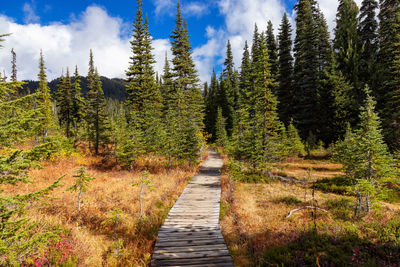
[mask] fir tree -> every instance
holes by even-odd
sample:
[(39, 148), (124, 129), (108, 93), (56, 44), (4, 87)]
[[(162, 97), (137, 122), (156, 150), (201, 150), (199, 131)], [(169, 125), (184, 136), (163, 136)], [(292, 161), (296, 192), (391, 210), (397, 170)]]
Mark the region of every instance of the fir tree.
[(324, 71), (324, 75), (319, 84), (320, 105), (321, 107), (319, 114), (320, 121), (323, 122), (320, 126), (320, 137), (324, 143), (328, 144), (337, 140), (343, 136), (346, 130), (347, 124), (356, 125), (356, 115), (354, 112), (354, 108), (356, 105), (357, 101), (353, 93), (354, 91), (351, 85), (337, 68), (336, 61), (332, 55), (331, 67)]
[(379, 88), (377, 92), (378, 98), (378, 108), (383, 120), (384, 132), (385, 138), (391, 148), (394, 149), (398, 148), (400, 144), (400, 114), (399, 110), (400, 90), (400, 63), (400, 6), (398, 0), (382, 0), (380, 4), (380, 9), (379, 18), (380, 22), (379, 33), (379, 52), (378, 56), (379, 60)]
[(77, 66), (76, 65), (74, 76), (74, 81), (72, 85), (71, 92), (71, 108), (72, 126), (74, 131), (74, 135), (76, 136), (78, 129), (84, 118), (84, 113), (85, 101), (82, 95), (81, 88), (81, 80), (79, 75)]
[(88, 86), (89, 90), (87, 94), (87, 107), (86, 118), (88, 130), (88, 139), (90, 146), (94, 151), (97, 155), (99, 152), (99, 148), (101, 144), (109, 144), (109, 135), (110, 127), (108, 117), (106, 111), (106, 104), (102, 88), (102, 84), (99, 76), (97, 71), (94, 67), (93, 56), (92, 51), (90, 51), (89, 71), (88, 76)]
[(293, 78), (293, 58), (291, 54), (292, 46), (291, 34), (292, 30), (286, 14), (286, 12), (283, 17), (279, 32), (278, 38), (279, 42), (279, 58), (278, 62), (279, 68), (279, 73), (278, 78), (279, 86), (277, 92), (278, 100), (279, 102), (278, 107), (280, 118), (284, 124), (288, 124), (291, 119), (293, 115), (293, 97), (294, 93)]
[(227, 45), (226, 60), (225, 58), (223, 73), (221, 78), (220, 87), (220, 91), (219, 95), (218, 104), (222, 109), (223, 115), (226, 119), (226, 127), (228, 136), (232, 136), (232, 132), (236, 119), (235, 108), (237, 100), (237, 85), (236, 76), (234, 72), (234, 67), (233, 58), (230, 41), (228, 39)]
[(215, 124), (216, 132), (216, 143), (218, 146), (222, 146), (224, 147), (227, 143), (227, 133), (225, 127), (225, 119), (222, 114), (222, 110), (219, 106), (217, 111), (216, 126)]
[(205, 111), (205, 131), (210, 134), (211, 134), (211, 140), (215, 142), (216, 135), (216, 131), (215, 127), (216, 123), (216, 119), (218, 104), (218, 99), (219, 83), (214, 70), (213, 68), (210, 85), (208, 89), (207, 97), (205, 99), (206, 108)]
[(295, 63), (294, 64), (294, 79), (296, 87), (294, 96), (294, 118), (302, 136), (306, 136), (310, 132), (317, 133), (319, 121), (318, 120), (318, 91), (319, 67), (317, 39), (318, 35), (315, 29), (317, 28), (317, 24), (313, 16), (311, 4), (309, 0), (300, 0), (298, 4), (295, 7), (297, 12), (296, 23), (296, 36), (294, 46)]
[(336, 18), (335, 38), (333, 44), (337, 60), (337, 67), (353, 87), (354, 91), (353, 94), (357, 101), (358, 105), (354, 108), (356, 114), (364, 98), (359, 82), (359, 74), (360, 60), (358, 28), (358, 20), (357, 16), (359, 11), (356, 3), (352, 0), (340, 0), (338, 8)]
[[(126, 101), (126, 105), (129, 107), (128, 122), (131, 127), (139, 127), (134, 131), (142, 131), (143, 141), (147, 152), (152, 152), (159, 151), (161, 146), (159, 143), (161, 131), (161, 117), (162, 101), (159, 86), (155, 79), (155, 73), (152, 65), (155, 61), (152, 52), (151, 37), (149, 31), (147, 18), (143, 21), (142, 4), (141, 0), (137, 0), (138, 5), (136, 15), (133, 26), (133, 39), (131, 42), (131, 48), (132, 54), (129, 68), (126, 73), (128, 78), (127, 92), (129, 96)], [(130, 113), (134, 113), (131, 118)]]
[[(369, 94), (368, 90), (366, 90), (367, 98), (365, 105), (362, 109), (360, 115), (360, 127), (353, 133), (349, 127), (344, 140), (338, 143), (335, 154), (336, 160), (343, 164), (347, 175), (352, 179), (357, 195), (357, 203), (355, 212), (356, 216), (362, 209), (369, 212), (371, 208), (370, 198), (375, 194), (375, 187), (380, 179), (391, 176), (395, 174), (394, 160), (388, 151), (388, 146), (383, 142), (382, 130), (380, 124), (380, 120), (375, 110), (375, 102)], [(361, 204), (364, 198), (365, 204)]]
[(70, 76), (68, 68), (65, 77), (61, 76), (60, 82), (57, 93), (57, 102), (58, 114), (60, 126), (64, 128), (67, 137), (72, 137), (71, 129), (73, 121), (72, 113), (72, 108), (71, 85), (71, 81)]
[(182, 157), (191, 160), (196, 158), (203, 141), (201, 137), (201, 131), (203, 127), (204, 109), (204, 104), (200, 88), (198, 84), (199, 80), (192, 57), (191, 47), (188, 34), (187, 24), (182, 17), (180, 8), (180, 4), (178, 1), (177, 12), (175, 23), (175, 27), (170, 36), (171, 37), (173, 72), (175, 90), (174, 94), (176, 98), (174, 102), (174, 108), (177, 114), (178, 125), (177, 129), (180, 143), (178, 146), (179, 150), (178, 154)]
[(45, 68), (43, 55), (41, 50), (40, 57), (39, 69), (40, 69), (38, 76), (39, 80), (39, 87), (37, 90), (37, 102), (39, 106), (40, 111), (39, 118), (40, 123), (38, 129), (38, 134), (42, 135), (43, 137), (47, 137), (49, 131), (53, 125), (53, 117), (51, 97), (50, 90), (48, 86), (47, 80), (47, 76), (45, 72)]
[(278, 65), (279, 67), (278, 60), (278, 50), (277, 45), (273, 31), (273, 25), (271, 21), (268, 21), (267, 27), (266, 36), (267, 47), (269, 55), (269, 59), (271, 66), (271, 73), (274, 79), (277, 79), (278, 71), (279, 70)]
[(360, 42), (359, 41), (360, 60), (359, 77), (360, 81), (364, 84), (369, 84), (374, 92), (375, 83), (376, 75), (376, 64), (378, 48), (378, 36), (377, 31), (378, 27), (378, 23), (376, 19), (376, 10), (378, 7), (377, 1), (373, 0), (363, 0), (361, 5), (359, 17), (358, 33)]

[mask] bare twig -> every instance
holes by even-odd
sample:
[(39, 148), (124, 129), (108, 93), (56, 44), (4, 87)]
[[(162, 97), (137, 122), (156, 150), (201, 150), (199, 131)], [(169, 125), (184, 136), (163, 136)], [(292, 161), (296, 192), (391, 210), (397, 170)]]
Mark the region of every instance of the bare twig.
[(328, 211), (321, 208), (314, 206), (305, 206), (303, 207), (291, 210), (288, 216), (285, 217), (288, 218), (294, 213), (301, 210), (308, 209), (320, 210), (324, 212), (326, 212)]

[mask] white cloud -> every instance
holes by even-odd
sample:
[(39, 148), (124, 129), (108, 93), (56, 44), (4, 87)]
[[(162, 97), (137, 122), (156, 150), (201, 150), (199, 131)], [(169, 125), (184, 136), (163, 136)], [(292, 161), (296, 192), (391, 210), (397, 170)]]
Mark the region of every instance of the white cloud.
[(40, 20), (39, 16), (37, 16), (35, 11), (33, 5), (28, 3), (25, 3), (23, 6), (24, 18), (24, 22), (27, 23), (38, 23)]
[(172, 15), (174, 10), (174, 8), (176, 5), (175, 1), (171, 0), (154, 0), (155, 12), (155, 13), (157, 16), (161, 14), (168, 13), (166, 14)]
[(183, 6), (182, 11), (184, 15), (189, 16), (194, 16), (199, 17), (209, 12), (209, 7), (206, 3), (202, 2), (192, 2), (188, 4)]
[[(0, 15), (0, 32), (12, 33), (3, 44), (4, 48), (0, 50), (0, 72), (4, 69), (9, 73), (11, 57), (10, 51), (13, 47), (17, 55), (18, 79), (36, 79), (38, 71), (38, 65), (40, 48), (43, 52), (49, 80), (60, 76), (63, 69), (69, 67), (71, 72), (77, 64), (81, 75), (86, 75), (89, 53), (89, 49), (93, 49), (95, 64), (98, 68), (100, 74), (109, 77), (124, 77), (129, 64), (130, 50), (129, 37), (124, 37), (127, 26), (120, 18), (109, 16), (105, 10), (97, 6), (89, 6), (79, 17), (68, 24), (53, 23), (49, 25), (29, 24), (25, 25), (17, 24), (11, 19)], [(169, 48), (168, 40), (161, 39), (152, 41), (156, 58), (155, 70), (160, 72), (162, 69), (165, 53)]]

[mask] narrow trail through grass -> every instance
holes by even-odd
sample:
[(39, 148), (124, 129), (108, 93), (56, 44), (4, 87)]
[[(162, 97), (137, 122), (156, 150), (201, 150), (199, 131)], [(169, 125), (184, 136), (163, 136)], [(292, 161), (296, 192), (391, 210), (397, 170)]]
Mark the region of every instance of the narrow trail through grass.
[(204, 163), (197, 174), (187, 186), (171, 210), (163, 225), (160, 229), (158, 234), (158, 238), (152, 259), (152, 266), (178, 266), (190, 264), (192, 266), (233, 266), (232, 260), (226, 245), (219, 226), (220, 198), (221, 194), (220, 177), (220, 172), (223, 162), (220, 156), (214, 151), (210, 150), (208, 159)]

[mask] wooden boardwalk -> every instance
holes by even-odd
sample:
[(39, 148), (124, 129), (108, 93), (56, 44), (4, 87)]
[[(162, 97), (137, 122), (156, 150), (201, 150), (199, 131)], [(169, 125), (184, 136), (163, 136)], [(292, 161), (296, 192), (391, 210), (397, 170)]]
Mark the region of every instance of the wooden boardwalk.
[(186, 187), (181, 195), (171, 210), (166, 220), (163, 225), (159, 230), (158, 237), (152, 259), (151, 266), (233, 266), (233, 262), (225, 243), (219, 225), (220, 197), (221, 193), (220, 180), (220, 170), (223, 164), (222, 160), (216, 152), (210, 151), (208, 158), (201, 167), (199, 172)]

